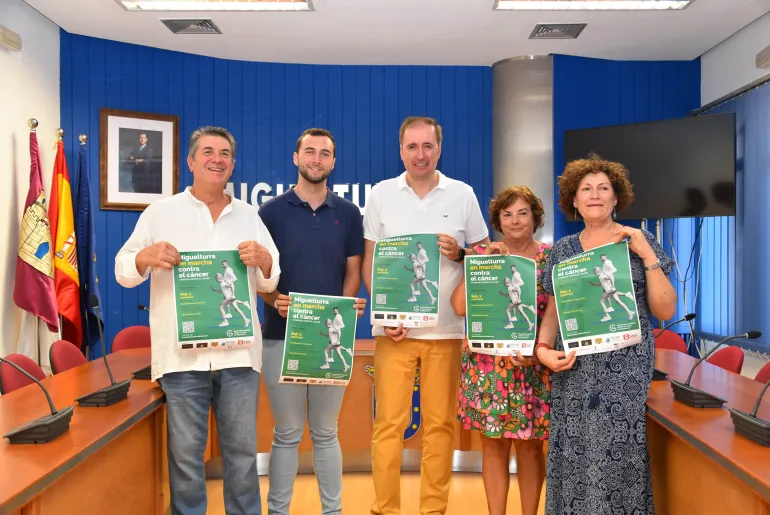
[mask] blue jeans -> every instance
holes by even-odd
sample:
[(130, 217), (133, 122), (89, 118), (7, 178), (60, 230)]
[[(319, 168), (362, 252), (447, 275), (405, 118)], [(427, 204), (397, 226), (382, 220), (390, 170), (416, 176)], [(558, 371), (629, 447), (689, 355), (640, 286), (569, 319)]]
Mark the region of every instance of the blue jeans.
[(342, 489), (342, 458), (337, 433), (337, 421), (345, 390), (343, 386), (295, 385), (279, 383), (285, 341), (265, 339), (263, 343), (263, 375), (269, 398), (275, 423), (274, 434), (269, 467), (270, 485), (267, 500), (269, 515), (288, 515), (298, 466), (298, 448), (304, 432), (306, 412), (313, 446), (313, 461), (318, 483), (323, 515), (339, 515), (342, 511), (341, 495)]
[(256, 417), (259, 381), (259, 374), (252, 369), (242, 367), (211, 371), (190, 371), (165, 374), (159, 381), (166, 396), (169, 474), (171, 498), (171, 512), (175, 515), (205, 515), (207, 507), (206, 481), (203, 458), (207, 441), (209, 407), (213, 405), (223, 460), (224, 498), (225, 509), (228, 515), (261, 515), (261, 502), (256, 462)]

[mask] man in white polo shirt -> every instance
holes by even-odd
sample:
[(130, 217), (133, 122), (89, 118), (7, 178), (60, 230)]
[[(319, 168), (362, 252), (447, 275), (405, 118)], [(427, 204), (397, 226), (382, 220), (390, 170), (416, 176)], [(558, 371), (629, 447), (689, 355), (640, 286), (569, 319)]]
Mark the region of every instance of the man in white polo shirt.
[(400, 155), (407, 171), (396, 178), (382, 181), (373, 188), (367, 202), (364, 220), (365, 250), (362, 273), (366, 287), (371, 296), (372, 262), (375, 242), (381, 238), (417, 233), (435, 233), (439, 236), (440, 260), (439, 321), (437, 327), (417, 329), (375, 327), (375, 363), (376, 415), (374, 423), (372, 449), (372, 473), (375, 486), (375, 500), (370, 511), (373, 515), (400, 514), (400, 473), (404, 431), (411, 417), (410, 407), (414, 377), (420, 359), (421, 406), (424, 431), (423, 455), (421, 465), (420, 514), (442, 514), (446, 511), (449, 491), (463, 338), (465, 334), (463, 318), (457, 316), (451, 308), (450, 296), (462, 277), (463, 248), (489, 241), (488, 232), (477, 200), (470, 186), (445, 176), (436, 169), (441, 152), (442, 129), (432, 118), (408, 117), (400, 128)]
[(209, 407), (214, 406), (224, 464), (224, 503), (227, 514), (261, 515), (261, 504), (256, 463), (256, 416), (262, 348), (261, 335), (257, 330), (251, 348), (191, 350), (180, 350), (177, 344), (172, 269), (180, 260), (179, 251), (238, 249), (241, 259), (247, 267), (251, 287), (249, 305), (254, 327), (259, 325), (255, 297), (256, 291), (271, 292), (276, 288), (280, 273), (278, 252), (255, 207), (233, 197), (225, 188), (233, 170), (236, 150), (235, 138), (226, 130), (218, 127), (202, 127), (192, 133), (187, 163), (193, 175), (193, 185), (181, 193), (153, 203), (142, 213), (131, 236), (116, 256), (115, 271), (117, 282), (126, 287), (135, 287), (151, 277), (150, 301), (151, 359), (153, 380), (158, 380), (166, 396), (171, 513), (178, 515), (204, 514), (206, 510), (206, 484), (203, 457), (207, 441)]

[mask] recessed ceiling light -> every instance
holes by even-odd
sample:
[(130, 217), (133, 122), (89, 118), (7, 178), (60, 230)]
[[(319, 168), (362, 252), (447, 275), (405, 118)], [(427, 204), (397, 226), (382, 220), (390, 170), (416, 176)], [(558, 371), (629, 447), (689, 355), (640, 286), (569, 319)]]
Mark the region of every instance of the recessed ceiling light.
[(688, 6), (693, 0), (496, 0), (494, 10), (594, 10), (680, 10)]
[(115, 0), (118, 4), (128, 11), (183, 11), (187, 12), (202, 11), (313, 11), (311, 0)]

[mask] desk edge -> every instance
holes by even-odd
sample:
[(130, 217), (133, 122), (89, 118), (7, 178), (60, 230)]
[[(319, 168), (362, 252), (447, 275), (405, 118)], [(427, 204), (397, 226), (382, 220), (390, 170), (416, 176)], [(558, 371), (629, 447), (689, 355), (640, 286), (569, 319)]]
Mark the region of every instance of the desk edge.
[[(129, 428), (148, 416), (162, 405), (165, 401), (165, 394), (161, 396), (138, 411), (124, 422), (114, 428), (85, 449), (48, 474), (40, 478), (0, 507), (0, 515), (11, 513), (15, 510), (20, 509), (48, 487), (55, 483), (58, 479), (101, 449)], [(103, 408), (83, 408), (87, 409), (105, 409)]]
[(653, 408), (648, 405), (648, 412), (651, 417), (665, 428), (713, 460), (746, 484), (753, 489), (766, 500), (770, 501), (770, 488), (751, 476), (702, 442), (694, 438)]

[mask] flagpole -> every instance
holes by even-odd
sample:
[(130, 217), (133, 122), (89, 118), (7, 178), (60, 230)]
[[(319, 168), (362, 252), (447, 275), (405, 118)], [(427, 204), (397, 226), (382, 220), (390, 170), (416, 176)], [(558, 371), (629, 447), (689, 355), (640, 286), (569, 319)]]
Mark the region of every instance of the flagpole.
[[(41, 364), (40, 360), (39, 343), (39, 317), (35, 315), (34, 317), (35, 333), (34, 347), (35, 349), (35, 359), (36, 363)], [(36, 118), (32, 118), (28, 120), (28, 124), (31, 132), (36, 132), (39, 122)]]
[[(87, 144), (88, 137), (86, 134), (80, 134), (79, 139), (81, 147)], [(85, 355), (87, 360), (91, 360), (91, 350), (90, 345), (86, 344), (85, 347)], [(88, 329), (88, 315), (87, 308), (83, 318), (86, 323), (85, 332), (86, 330), (88, 335), (91, 332)], [(78, 175), (78, 185), (81, 179)], [(82, 173), (82, 170), (77, 170), (81, 173)], [(90, 344), (90, 338), (89, 341)]]

